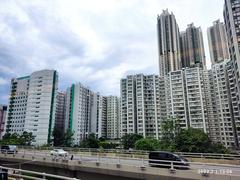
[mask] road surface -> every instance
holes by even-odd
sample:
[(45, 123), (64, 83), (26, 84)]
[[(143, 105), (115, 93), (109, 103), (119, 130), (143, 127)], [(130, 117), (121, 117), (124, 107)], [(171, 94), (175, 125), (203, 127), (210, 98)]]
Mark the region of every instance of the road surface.
[[(73, 160), (80, 160), (83, 162), (98, 162), (108, 164), (119, 164), (131, 166), (143, 166), (150, 167), (148, 163), (148, 160), (144, 160), (135, 158), (115, 157), (109, 157), (89, 155), (85, 155), (77, 153), (71, 153), (67, 158), (67, 159), (71, 160), (71, 155), (73, 155)], [(216, 174), (229, 174), (236, 175), (240, 176), (240, 166), (223, 164), (208, 164), (210, 163), (205, 164), (201, 162), (190, 162), (190, 169), (192, 170), (196, 170), (196, 173), (204, 172), (208, 171), (209, 173)], [(22, 154), (43, 157), (56, 158), (50, 155), (50, 151), (41, 151), (21, 150), (17, 153)], [(63, 158), (61, 157), (56, 157), (59, 158)]]

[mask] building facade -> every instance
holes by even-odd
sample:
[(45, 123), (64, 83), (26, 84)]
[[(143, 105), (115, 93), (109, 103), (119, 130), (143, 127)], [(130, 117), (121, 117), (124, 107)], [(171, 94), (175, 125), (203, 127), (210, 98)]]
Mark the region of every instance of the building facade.
[(70, 128), (74, 134), (73, 139), (74, 137), (74, 144), (78, 144), (89, 136), (89, 134), (94, 133), (96, 138), (118, 139), (120, 136), (120, 122), (119, 117), (120, 113), (119, 104), (119, 98), (115, 96), (103, 96), (90, 90), (88, 87), (86, 87), (80, 83), (74, 84), (67, 89), (66, 98), (66, 102), (65, 131)]
[(148, 137), (159, 138), (160, 132), (160, 109), (159, 86), (160, 82), (159, 81), (159, 76), (153, 75), (148, 75), (146, 76), (142, 74), (135, 75), (128, 75), (125, 79), (121, 79), (121, 121), (120, 119), (121, 127), (121, 136), (124, 136), (126, 134), (132, 134), (136, 133), (141, 135), (144, 137)]
[(209, 27), (207, 30), (208, 42), (209, 46), (210, 56), (212, 64), (215, 64), (220, 62), (226, 59), (229, 59), (229, 52), (228, 48), (227, 37), (224, 23), (220, 22), (220, 20), (218, 20), (213, 22), (213, 26)]
[(74, 134), (73, 136), (74, 140), (74, 144), (79, 144), (81, 140), (86, 139), (90, 131), (91, 125), (91, 116), (93, 108), (93, 97), (94, 93), (88, 88), (79, 83), (76, 84), (72, 84), (72, 86), (67, 89), (66, 108), (65, 128), (65, 132), (67, 129), (71, 129)]
[(210, 127), (213, 125), (213, 113), (211, 97), (211, 90), (208, 71), (198, 67), (186, 68), (181, 70), (168, 72), (168, 75), (163, 78), (155, 75), (146, 75), (140, 74), (127, 76), (126, 78), (121, 80), (121, 135), (136, 133), (145, 137), (151, 137), (159, 139), (161, 136), (161, 126), (163, 122), (172, 118), (178, 120), (181, 128), (186, 129), (190, 127), (199, 129), (210, 135), (211, 133)]
[(228, 70), (230, 66), (229, 66), (231, 62), (230, 60), (224, 60), (226, 61), (216, 64), (213, 65), (211, 71), (213, 79), (212, 78), (212, 82), (213, 80), (214, 94), (211, 95), (214, 96), (214, 101), (215, 101), (213, 105), (214, 109), (216, 109), (215, 114), (217, 117), (217, 122), (214, 126), (219, 130), (218, 135), (220, 139), (218, 139), (218, 142), (220, 142), (226, 146), (232, 148), (232, 147), (236, 147), (236, 143), (234, 125), (234, 120), (232, 112), (232, 107), (229, 84), (231, 80), (229, 74)]
[(94, 93), (93, 96), (93, 106), (91, 112), (92, 112), (90, 121), (91, 127), (90, 132), (95, 134), (97, 138), (104, 137), (102, 138), (106, 138), (107, 136), (107, 98), (103, 96), (98, 93)]
[(182, 68), (189, 67), (199, 67), (205, 69), (206, 69), (206, 64), (204, 46), (202, 32), (201, 27), (195, 27), (193, 23), (191, 24), (189, 24), (186, 30), (187, 31), (181, 32), (180, 36), (180, 40), (181, 58), (181, 64)]
[[(165, 120), (169, 119), (170, 118), (177, 118), (179, 121), (181, 127), (184, 128), (188, 128), (187, 115), (186, 97), (184, 87), (185, 89), (184, 82), (184, 74), (182, 70), (177, 70), (179, 71), (175, 71), (169, 72), (168, 76), (165, 76), (165, 80), (166, 84), (165, 83), (166, 93), (166, 101), (165, 101), (167, 109), (167, 115)], [(163, 106), (164, 106), (163, 102), (162, 105)]]
[(58, 76), (56, 71), (52, 70), (43, 70), (34, 72), (29, 76), (12, 79), (11, 84), (11, 88), (8, 108), (5, 126), (5, 133), (16, 133), (20, 134), (25, 131), (32, 132), (35, 139), (32, 143), (39, 145), (46, 144), (50, 142), (52, 138), (52, 133), (55, 123), (56, 100), (58, 84)]
[(185, 129), (190, 127), (200, 129), (204, 131), (205, 133), (209, 133), (208, 125), (209, 117), (207, 111), (206, 100), (206, 96), (211, 92), (207, 86), (206, 81), (204, 81), (204, 76), (206, 76), (206, 71), (198, 67), (192, 68), (185, 68), (181, 70), (177, 71), (173, 71), (168, 74), (165, 78), (167, 80), (167, 84), (164, 86), (167, 90), (166, 102), (167, 110), (167, 119), (171, 118), (175, 118), (179, 120), (180, 126)]
[(62, 132), (64, 132), (65, 127), (63, 126), (65, 126), (65, 122), (66, 100), (66, 92), (62, 92), (58, 91), (57, 93), (56, 112), (55, 129), (56, 128)]
[(160, 76), (165, 76), (168, 72), (173, 71), (179, 70), (181, 66), (180, 62), (181, 60), (180, 53), (179, 32), (179, 28), (174, 15), (173, 13), (169, 13), (168, 10), (163, 10), (162, 14), (157, 17), (157, 24), (158, 42), (159, 62), (159, 68)]
[(116, 139), (120, 138), (120, 106), (119, 97), (115, 96), (109, 96), (105, 97), (107, 98), (107, 139)]
[(240, 0), (225, 0), (223, 15), (224, 15), (224, 20), (225, 24), (229, 50), (230, 59), (232, 60), (229, 64), (230, 66), (228, 72), (229, 70), (230, 80), (230, 91), (232, 107), (233, 114), (235, 135), (237, 145), (239, 148), (240, 136), (240, 19)]
[(0, 105), (0, 138), (1, 140), (4, 132), (5, 121), (7, 112), (7, 106), (4, 105)]

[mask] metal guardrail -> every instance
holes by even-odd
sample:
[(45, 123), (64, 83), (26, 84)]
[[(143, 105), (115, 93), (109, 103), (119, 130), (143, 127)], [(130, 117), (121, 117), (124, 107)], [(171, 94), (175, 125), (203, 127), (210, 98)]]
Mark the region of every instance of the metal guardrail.
[[(51, 150), (56, 148), (60, 148), (70, 152), (73, 153), (83, 152), (96, 153), (106, 153), (125, 154), (126, 156), (140, 155), (148, 155), (150, 151), (134, 150), (115, 149), (105, 149), (87, 148), (78, 148), (60, 147), (47, 147), (23, 146), (19, 146), (19, 149), (37, 150)], [(209, 153), (198, 153), (180, 152), (173, 152), (176, 154), (180, 155), (184, 157), (191, 158), (200, 158), (219, 159), (240, 160), (240, 155), (234, 154), (227, 154)]]
[(53, 178), (67, 180), (79, 180), (81, 179), (67, 177), (63, 176), (62, 176), (51, 174), (32, 171), (20, 169), (6, 167), (0, 166), (0, 169), (7, 170), (9, 176), (14, 177), (30, 179), (34, 180), (38, 180), (50, 178)]
[[(19, 151), (18, 154), (2, 154), (3, 156), (11, 158), (19, 158), (24, 159), (27, 161), (31, 160), (48, 163), (54, 162), (52, 163), (58, 163), (68, 165), (79, 165), (89, 163), (94, 164), (101, 169), (101, 165), (104, 168), (110, 165), (117, 167), (119, 170), (123, 167), (135, 167), (139, 168), (139, 173), (147, 169), (152, 168), (163, 167), (168, 168), (170, 173), (175, 173), (179, 171), (186, 171), (186, 173), (197, 173), (205, 177), (209, 176), (212, 174), (219, 175), (223, 175), (230, 179), (233, 177), (240, 177), (240, 169), (239, 165), (221, 164), (212, 163), (192, 162), (187, 162), (189, 165), (189, 170), (186, 165), (179, 164), (179, 161), (169, 161), (152, 159), (144, 158), (119, 157), (107, 156), (101, 156), (101, 152), (96, 155), (90, 155), (76, 154), (72, 160), (70, 156), (68, 157), (51, 156), (49, 152), (39, 151), (24, 151)], [(43, 173), (38, 173), (43, 177), (47, 175)], [(21, 172), (30, 172), (32, 172), (24, 170)], [(8, 169), (13, 169), (12, 167)], [(14, 169), (17, 170), (19, 169)], [(72, 179), (74, 178), (69, 178)]]

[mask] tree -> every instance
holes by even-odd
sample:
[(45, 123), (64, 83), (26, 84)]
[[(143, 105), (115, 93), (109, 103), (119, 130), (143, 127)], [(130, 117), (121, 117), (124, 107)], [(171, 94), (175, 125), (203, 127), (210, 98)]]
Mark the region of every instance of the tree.
[(162, 127), (162, 140), (167, 141), (173, 143), (175, 138), (179, 133), (181, 129), (179, 121), (179, 119), (175, 118), (171, 118), (164, 121), (163, 120)]
[(32, 133), (33, 132), (28, 132), (24, 131), (22, 135), (21, 134), (20, 139), (21, 145), (31, 145), (31, 143), (34, 139), (34, 137)]
[(90, 133), (92, 134), (89, 134), (88, 138), (87, 138), (80, 142), (80, 147), (85, 148), (98, 148), (99, 146), (98, 142), (99, 142), (97, 138), (96, 138), (94, 133)]
[(31, 145), (31, 143), (34, 139), (34, 137), (31, 132), (27, 132), (25, 131), (21, 134), (23, 135), (20, 135), (16, 133), (10, 134), (8, 133), (4, 135), (0, 143), (0, 144), (9, 145)]
[(189, 152), (202, 153), (207, 152), (209, 151), (209, 147), (212, 145), (209, 137), (203, 131), (199, 129), (190, 128), (188, 129), (182, 129), (176, 138), (176, 147), (178, 151), (185, 152)]
[(171, 118), (164, 121), (162, 123), (162, 136), (160, 140), (161, 142), (161, 148), (162, 150), (171, 151), (175, 151), (176, 149), (175, 144), (175, 140), (176, 136), (180, 133), (181, 128), (180, 126), (179, 119), (175, 118)]
[(99, 141), (99, 147), (105, 149), (113, 149), (117, 147), (118, 145), (118, 144), (110, 142), (104, 141)]
[(71, 147), (73, 144), (74, 137), (73, 139), (74, 132), (70, 129), (66, 129), (68, 130), (64, 133), (63, 140), (63, 145), (67, 147)]
[(88, 137), (87, 139), (88, 141), (89, 148), (98, 148), (99, 147), (98, 143), (98, 139), (96, 138), (94, 133), (91, 133)]
[(208, 151), (210, 153), (217, 153), (226, 154), (230, 154), (231, 152), (220, 143), (212, 143)]
[(55, 127), (52, 133), (53, 135), (53, 145), (56, 146), (62, 146), (63, 145), (64, 137), (64, 133)]
[(97, 140), (102, 141), (106, 141), (106, 139), (107, 138), (101, 137)]
[(160, 141), (156, 140), (158, 139), (147, 138), (144, 138), (137, 140), (135, 144), (135, 149), (139, 150), (154, 151), (159, 150), (161, 148)]
[(143, 136), (136, 134), (127, 134), (122, 137), (122, 142), (124, 149), (134, 148), (135, 146), (135, 142), (138, 140), (143, 138)]

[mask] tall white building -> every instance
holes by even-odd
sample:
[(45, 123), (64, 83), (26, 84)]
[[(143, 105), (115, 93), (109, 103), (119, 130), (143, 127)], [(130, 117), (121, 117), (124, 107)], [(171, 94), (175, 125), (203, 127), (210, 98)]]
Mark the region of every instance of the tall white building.
[(229, 53), (231, 61), (229, 64), (228, 72), (230, 77), (229, 83), (230, 85), (230, 91), (232, 107), (233, 115), (233, 120), (236, 142), (236, 146), (240, 147), (239, 146), (240, 140), (240, 20), (239, 22), (240, 14), (240, 0), (225, 0), (223, 15), (224, 13), (224, 19), (226, 30), (227, 37), (228, 41)]
[(108, 96), (106, 97), (107, 101), (107, 139), (118, 139), (120, 136), (120, 109), (119, 98), (116, 96)]
[(94, 93), (88, 88), (84, 86), (80, 83), (76, 83), (78, 84), (74, 84), (69, 88), (67, 90), (66, 109), (65, 130), (70, 129), (72, 130), (74, 134), (73, 139), (74, 137), (74, 144), (79, 144), (81, 140), (85, 139), (88, 135), (90, 131), (91, 110), (93, 109), (93, 97)]
[(207, 133), (208, 133), (208, 121), (209, 119), (207, 111), (206, 100), (205, 96), (210, 92), (205, 85), (204, 76), (205, 71), (198, 67), (192, 68), (185, 68), (181, 70), (169, 72), (168, 76), (165, 76), (165, 86), (166, 90), (165, 94), (166, 96), (167, 118), (165, 119), (172, 118), (178, 118), (181, 128), (186, 128), (191, 127), (200, 129)]
[(213, 65), (211, 70), (213, 79), (214, 94), (211, 94), (214, 96), (215, 102), (213, 106), (216, 110), (215, 112), (217, 117), (218, 122), (215, 126), (219, 131), (218, 136), (219, 134), (219, 141), (227, 147), (232, 147), (236, 146), (236, 142), (234, 128), (234, 124), (232, 110), (231, 98), (230, 94), (229, 83), (229, 77), (228, 68), (230, 61), (231, 60), (226, 60), (221, 63), (218, 63)]
[(102, 96), (98, 93), (94, 93), (93, 96), (93, 106), (91, 111), (91, 115), (90, 124), (91, 125), (90, 132), (95, 134), (97, 138), (104, 137), (102, 138), (106, 138), (107, 136), (107, 98), (103, 96)]
[(137, 133), (145, 137), (151, 137), (159, 139), (161, 136), (161, 128), (162, 122), (166, 121), (172, 118), (178, 119), (181, 127), (182, 128), (186, 129), (190, 127), (200, 129), (211, 136), (211, 131), (214, 127), (214, 116), (211, 98), (211, 89), (208, 71), (198, 67), (192, 68), (185, 68), (181, 70), (169, 72), (167, 76), (161, 77), (154, 75), (146, 75), (140, 74), (127, 76), (126, 78), (121, 80), (121, 135)]
[(185, 88), (184, 81), (184, 72), (181, 70), (177, 71), (175, 71), (169, 72), (168, 76), (165, 76), (165, 82), (168, 82), (165, 84), (166, 92), (166, 101), (165, 101), (167, 109), (167, 116), (165, 120), (166, 120), (169, 118), (175, 118), (179, 119), (180, 126), (183, 128), (187, 128), (188, 127), (187, 116), (187, 111), (186, 96), (184, 88)]
[(34, 72), (29, 76), (12, 79), (11, 84), (11, 89), (7, 114), (5, 126), (5, 133), (16, 133), (21, 134), (23, 131), (32, 132), (35, 138), (33, 144), (41, 145), (46, 144), (50, 142), (52, 138), (52, 133), (55, 122), (56, 99), (58, 84), (58, 76), (56, 71), (52, 70), (43, 70)]
[(161, 107), (160, 100), (160, 96), (159, 92), (160, 82), (159, 76), (153, 75), (148, 75), (146, 76), (142, 74), (135, 75), (130, 75), (125, 78), (121, 80), (121, 121), (120, 119), (121, 127), (120, 132), (122, 137), (126, 134), (132, 134), (136, 133), (141, 135), (144, 137), (153, 137), (158, 139), (160, 134), (160, 105)]
[[(74, 134), (73, 139), (74, 137), (74, 144), (79, 144), (83, 139), (87, 138), (89, 134), (94, 133), (96, 136), (96, 138), (101, 138), (100, 137), (113, 139), (119, 137), (119, 117), (118, 119), (119, 112), (118, 101), (115, 102), (115, 98), (118, 98), (113, 96), (107, 97), (103, 96), (98, 93), (95, 93), (80, 83), (73, 84), (68, 90), (67, 88), (66, 106), (65, 129), (65, 131), (70, 128)], [(108, 137), (108, 132), (110, 133)]]

